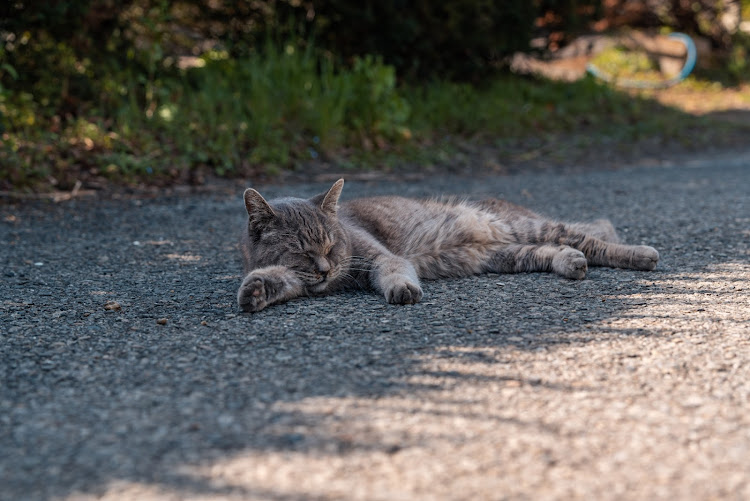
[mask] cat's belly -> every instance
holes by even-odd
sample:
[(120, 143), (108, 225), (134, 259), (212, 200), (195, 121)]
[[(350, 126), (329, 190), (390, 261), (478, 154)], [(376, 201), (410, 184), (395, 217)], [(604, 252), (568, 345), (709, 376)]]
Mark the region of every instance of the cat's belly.
[(398, 253), (412, 262), (421, 278), (438, 278), (467, 276), (487, 271), (487, 263), (499, 250), (514, 242), (508, 226), (494, 215), (463, 204), (442, 209), (440, 214), (430, 214), (428, 218), (415, 218), (405, 222), (404, 239)]

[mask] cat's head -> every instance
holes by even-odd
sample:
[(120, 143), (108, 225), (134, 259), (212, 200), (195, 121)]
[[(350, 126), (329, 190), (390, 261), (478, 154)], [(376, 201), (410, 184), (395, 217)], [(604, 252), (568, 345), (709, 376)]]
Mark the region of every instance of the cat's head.
[(248, 216), (248, 236), (254, 263), (257, 268), (276, 265), (281, 265), (293, 270), (311, 292), (320, 293), (341, 276), (350, 257), (349, 242), (337, 218), (337, 204), (344, 182), (341, 178), (326, 192), (309, 199), (287, 198), (273, 200), (269, 203), (256, 190), (248, 189), (244, 192), (244, 200)]

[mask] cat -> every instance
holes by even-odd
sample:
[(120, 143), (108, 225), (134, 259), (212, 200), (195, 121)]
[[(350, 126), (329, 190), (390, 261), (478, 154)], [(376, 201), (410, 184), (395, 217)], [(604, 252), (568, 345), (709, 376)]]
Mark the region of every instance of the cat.
[(612, 224), (603, 219), (588, 223), (563, 223), (550, 220), (526, 208), (496, 198), (477, 202), (464, 200), (418, 200), (392, 196), (365, 198), (338, 203), (345, 182), (341, 178), (327, 191), (309, 199), (283, 198), (267, 201), (253, 188), (243, 192), (248, 221), (240, 243), (245, 276), (238, 292), (238, 306), (244, 311), (257, 312), (271, 305), (308, 295), (321, 295), (353, 287), (369, 288), (381, 293), (390, 304), (415, 304), (424, 296), (419, 280), (469, 276), (483, 273), (554, 272), (568, 279), (584, 279), (589, 265), (653, 271), (659, 259), (659, 253), (650, 246), (622, 244)]

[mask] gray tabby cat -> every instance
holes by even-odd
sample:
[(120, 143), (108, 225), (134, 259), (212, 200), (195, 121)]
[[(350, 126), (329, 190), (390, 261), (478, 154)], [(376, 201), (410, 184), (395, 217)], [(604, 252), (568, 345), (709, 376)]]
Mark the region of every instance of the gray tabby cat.
[(282, 198), (268, 202), (255, 190), (247, 189), (243, 196), (249, 219), (241, 243), (245, 277), (238, 291), (238, 302), (241, 309), (251, 312), (301, 296), (320, 295), (352, 287), (372, 288), (384, 295), (389, 304), (414, 304), (422, 298), (420, 279), (468, 276), (487, 272), (506, 273), (551, 271), (570, 279), (584, 279), (589, 265), (653, 271), (660, 256), (653, 247), (622, 245), (610, 221), (600, 219), (592, 223), (562, 223), (549, 220), (527, 209), (502, 200), (492, 199), (479, 202), (463, 201), (421, 201), (398, 197), (363, 198), (338, 204), (344, 182), (341, 178), (326, 192), (310, 199)]

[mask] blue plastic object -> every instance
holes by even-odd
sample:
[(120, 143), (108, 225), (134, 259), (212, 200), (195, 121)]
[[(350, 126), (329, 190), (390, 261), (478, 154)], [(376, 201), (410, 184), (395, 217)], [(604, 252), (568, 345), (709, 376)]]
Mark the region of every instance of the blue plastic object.
[(590, 62), (587, 66), (587, 71), (594, 76), (599, 79), (616, 86), (628, 88), (643, 89), (657, 89), (670, 87), (682, 81), (691, 73), (695, 66), (697, 58), (697, 52), (695, 44), (691, 37), (683, 33), (673, 33), (668, 36), (678, 40), (685, 45), (687, 52), (687, 56), (684, 64), (679, 74), (667, 80), (655, 82), (630, 79), (619, 79), (602, 71)]

